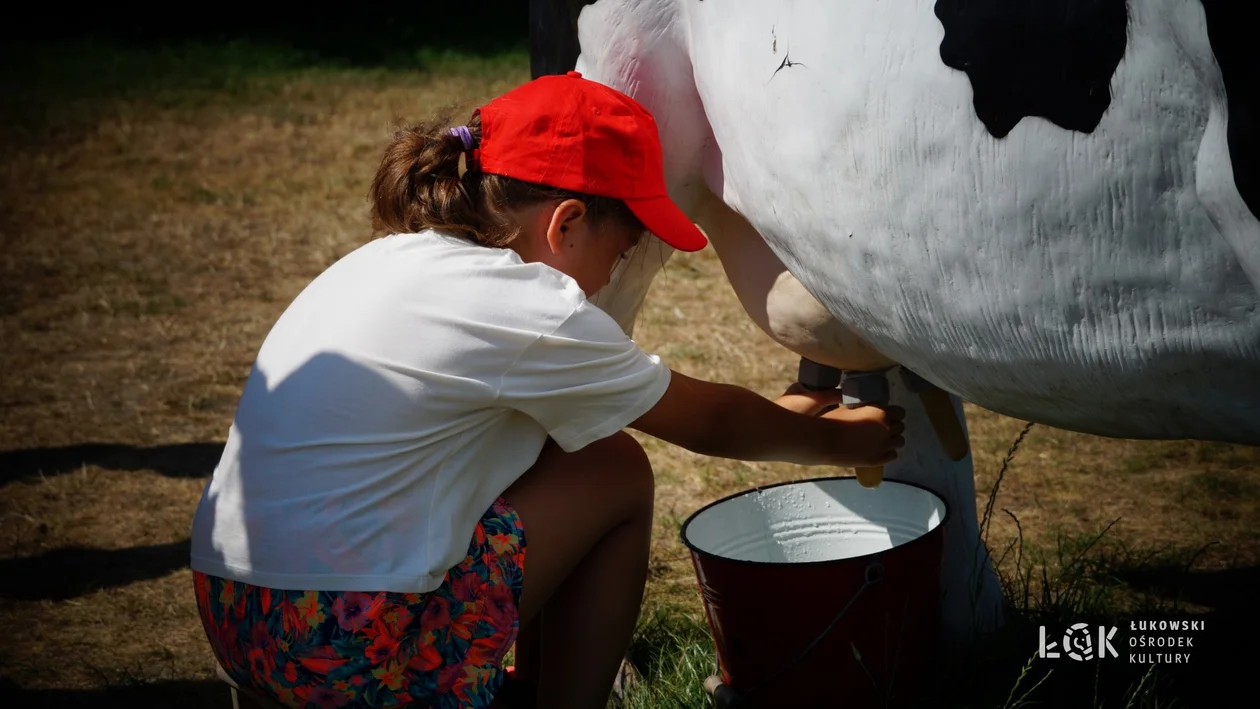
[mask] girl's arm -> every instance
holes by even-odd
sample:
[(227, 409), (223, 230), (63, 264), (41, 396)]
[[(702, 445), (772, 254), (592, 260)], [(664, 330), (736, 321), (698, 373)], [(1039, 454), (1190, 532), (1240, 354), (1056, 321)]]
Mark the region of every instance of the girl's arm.
[(700, 454), (750, 461), (774, 461), (807, 465), (862, 466), (886, 464), (896, 458), (896, 450), (904, 445), (904, 411), (898, 407), (839, 408), (818, 417), (810, 414), (828, 405), (841, 403), (839, 391), (809, 393), (794, 386), (776, 403), (742, 387), (703, 381), (674, 372), (669, 387), (655, 407), (631, 424), (632, 428)]

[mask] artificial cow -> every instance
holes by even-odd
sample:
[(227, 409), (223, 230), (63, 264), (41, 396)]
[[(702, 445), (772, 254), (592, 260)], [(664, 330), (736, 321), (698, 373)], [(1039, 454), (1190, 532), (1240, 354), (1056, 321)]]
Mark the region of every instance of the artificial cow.
[[(534, 74), (577, 71), (635, 97), (658, 118), (671, 196), (705, 229), (745, 310), (772, 338), (805, 358), (847, 371), (912, 370), (921, 380), (890, 376), (892, 402), (907, 408), (908, 445), (886, 476), (924, 484), (946, 498), (953, 510), (943, 574), (946, 630), (959, 641), (1000, 621), (1000, 592), (978, 536), (972, 463), (941, 446), (920, 398), (905, 383), (923, 380), (949, 393), (960, 421), (962, 399), (1013, 417), (1097, 435), (1154, 439), (1188, 438), (1260, 445), (1260, 66), (1244, 42), (1243, 3), (1215, 0), (900, 0), (891, 3), (842, 0), (532, 0)], [(652, 239), (596, 298), (628, 331), (668, 248)]]

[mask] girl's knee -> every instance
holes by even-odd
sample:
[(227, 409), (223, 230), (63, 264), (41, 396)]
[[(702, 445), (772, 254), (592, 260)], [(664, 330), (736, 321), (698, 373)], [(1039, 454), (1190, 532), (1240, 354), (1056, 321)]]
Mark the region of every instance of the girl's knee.
[(535, 465), (505, 491), (504, 497), (515, 506), (522, 505), (531, 508), (535, 500), (541, 509), (555, 509), (557, 505), (574, 504), (591, 510), (602, 510), (621, 519), (650, 515), (654, 498), (654, 478), (650, 462), (641, 445), (627, 433), (619, 432), (589, 444), (578, 451), (565, 452), (552, 442), (548, 443)]

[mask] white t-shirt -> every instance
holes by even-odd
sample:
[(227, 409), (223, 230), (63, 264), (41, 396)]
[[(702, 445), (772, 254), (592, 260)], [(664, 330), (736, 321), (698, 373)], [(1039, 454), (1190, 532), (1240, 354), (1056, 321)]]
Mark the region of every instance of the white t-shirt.
[(190, 564), (194, 570), (265, 587), (298, 590), (427, 592), (440, 585), (447, 570), (464, 559), (476, 523), (499, 495), (535, 462), (549, 434), (565, 451), (574, 451), (623, 428), (653, 407), (668, 387), (671, 372), (657, 357), (644, 353), (605, 312), (589, 302), (575, 280), (547, 266), (523, 262), (513, 250), (482, 247), (451, 236), (430, 232), (390, 236), (369, 242), (328, 268), (293, 301), (264, 341), (245, 387), (222, 457), (195, 513)]

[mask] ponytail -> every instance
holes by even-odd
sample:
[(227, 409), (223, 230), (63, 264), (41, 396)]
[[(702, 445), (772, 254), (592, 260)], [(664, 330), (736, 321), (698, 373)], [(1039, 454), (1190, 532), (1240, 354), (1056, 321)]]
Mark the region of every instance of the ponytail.
[[(593, 221), (611, 220), (622, 227), (642, 231), (644, 227), (621, 200), (583, 194), (482, 172), (474, 165), (468, 165), (461, 176), (460, 159), (467, 151), (463, 138), (449, 128), (451, 121), (449, 116), (396, 131), (385, 151), (370, 190), (373, 229), (389, 234), (435, 230), (463, 237), (486, 246), (503, 247), (513, 240), (519, 231), (507, 210), (549, 200), (579, 199), (587, 204)], [(480, 115), (474, 115), (466, 125), (474, 146), (481, 143)]]
[[(449, 120), (438, 120), (428, 123), (413, 125), (396, 132), (385, 151), (370, 191), (373, 227), (388, 233), (408, 233), (429, 229), (440, 230), (482, 242), (483, 226), (476, 200), (480, 173), (470, 171), (460, 177), (460, 158), (466, 152), (463, 140), (448, 130)], [(475, 116), (467, 127), (475, 143), (480, 141), (480, 119)]]

